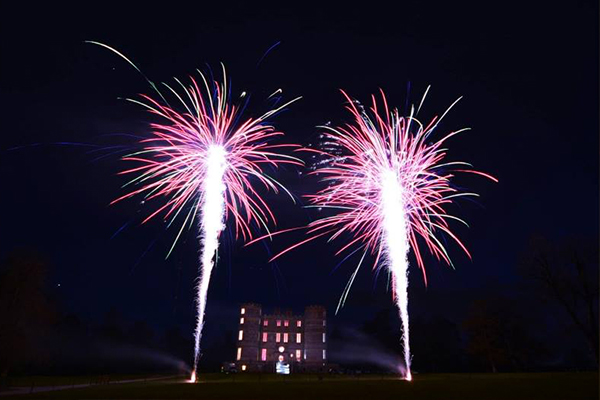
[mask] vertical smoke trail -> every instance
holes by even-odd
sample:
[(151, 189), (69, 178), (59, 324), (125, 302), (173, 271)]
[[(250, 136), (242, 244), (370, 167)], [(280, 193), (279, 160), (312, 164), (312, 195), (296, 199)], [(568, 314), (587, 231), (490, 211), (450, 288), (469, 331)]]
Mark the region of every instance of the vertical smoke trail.
[(408, 311), (408, 261), (407, 257), (409, 249), (407, 230), (407, 222), (402, 187), (395, 172), (390, 169), (383, 172), (381, 178), (381, 205), (384, 218), (384, 237), (388, 268), (392, 273), (394, 293), (402, 324), (402, 340), (406, 370), (405, 379), (412, 380), (410, 365), (409, 320)]
[(199, 281), (197, 287), (197, 320), (195, 332), (195, 346), (193, 370), (191, 378), (192, 383), (196, 381), (196, 372), (200, 351), (200, 346), (207, 296), (211, 273), (214, 265), (214, 259), (219, 243), (219, 236), (224, 227), (225, 193), (226, 188), (223, 179), (226, 167), (226, 153), (224, 147), (214, 145), (207, 151), (206, 168), (206, 173), (202, 187), (203, 193), (201, 215), (201, 235), (202, 245), (199, 276)]

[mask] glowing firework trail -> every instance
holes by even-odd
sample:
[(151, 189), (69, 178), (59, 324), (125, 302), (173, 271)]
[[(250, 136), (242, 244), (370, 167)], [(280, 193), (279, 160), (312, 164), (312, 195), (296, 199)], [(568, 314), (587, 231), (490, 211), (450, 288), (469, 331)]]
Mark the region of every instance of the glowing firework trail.
[(138, 175), (124, 186), (137, 185), (136, 189), (117, 199), (113, 203), (137, 195), (143, 195), (145, 200), (163, 198), (165, 202), (143, 221), (145, 222), (161, 214), (170, 227), (178, 217), (183, 221), (171, 248), (170, 253), (184, 230), (191, 227), (195, 218), (199, 216), (201, 251), (199, 279), (197, 287), (197, 320), (195, 334), (194, 366), (191, 379), (195, 382), (209, 282), (219, 244), (219, 237), (229, 216), (233, 217), (236, 237), (247, 241), (252, 239), (251, 227), (257, 225), (267, 228), (268, 222), (276, 223), (273, 214), (253, 185), (253, 179), (275, 192), (286, 189), (263, 170), (265, 166), (276, 167), (282, 164), (304, 165), (299, 159), (280, 153), (282, 149), (297, 149), (298, 145), (272, 144), (272, 139), (283, 134), (267, 124), (266, 120), (298, 98), (269, 111), (259, 118), (242, 120), (239, 108), (229, 102), (226, 75), (223, 67), (223, 83), (209, 82), (200, 72), (203, 85), (199, 86), (192, 77), (188, 86), (175, 79), (181, 90), (177, 91), (163, 83), (183, 111), (176, 111), (159, 92), (161, 101), (142, 94), (141, 100), (129, 100), (145, 107), (166, 122), (151, 124), (152, 135), (141, 142), (143, 148), (139, 151), (125, 156), (123, 160), (136, 162), (136, 166), (120, 173)]
[[(195, 333), (194, 369), (193, 374), (195, 375), (198, 359), (200, 348), (201, 334), (204, 322), (204, 315), (211, 272), (214, 265), (213, 260), (218, 248), (218, 238), (224, 227), (223, 222), (225, 207), (225, 186), (223, 180), (226, 167), (226, 154), (222, 146), (213, 146), (208, 149), (206, 163), (206, 174), (203, 185), (204, 200), (202, 206), (201, 226), (203, 243), (202, 250), (200, 277), (197, 290), (197, 323)], [(195, 382), (195, 376), (191, 379)]]
[(308, 227), (308, 238), (279, 253), (274, 259), (296, 247), (322, 236), (329, 236), (329, 241), (349, 232), (353, 238), (336, 253), (340, 254), (357, 243), (364, 253), (341, 298), (338, 307), (343, 306), (353, 281), (367, 253), (375, 256), (374, 268), (386, 267), (393, 280), (393, 292), (402, 322), (404, 359), (406, 366), (405, 378), (411, 380), (408, 308), (408, 252), (411, 247), (426, 283), (426, 276), (421, 251), (417, 244), (417, 238), (423, 241), (430, 252), (438, 259), (452, 265), (446, 250), (437, 236), (441, 233), (450, 237), (470, 256), (466, 248), (450, 230), (448, 220), (464, 221), (447, 213), (444, 208), (456, 198), (462, 196), (478, 196), (473, 193), (460, 193), (449, 184), (454, 172), (466, 172), (478, 174), (497, 181), (489, 175), (470, 169), (470, 164), (462, 162), (441, 163), (447, 152), (442, 146), (446, 140), (466, 129), (450, 133), (436, 142), (430, 142), (430, 136), (445, 114), (440, 118), (435, 117), (426, 127), (415, 118), (414, 106), (408, 117), (401, 117), (397, 109), (390, 112), (383, 91), (380, 104), (372, 97), (372, 108), (366, 110), (342, 91), (348, 102), (347, 108), (352, 114), (355, 122), (338, 128), (325, 126), (324, 140), (328, 147), (328, 151), (310, 150), (325, 157), (325, 161), (317, 163), (313, 174), (319, 174), (328, 186), (314, 195), (308, 196), (313, 207), (338, 209), (339, 213), (313, 221)]

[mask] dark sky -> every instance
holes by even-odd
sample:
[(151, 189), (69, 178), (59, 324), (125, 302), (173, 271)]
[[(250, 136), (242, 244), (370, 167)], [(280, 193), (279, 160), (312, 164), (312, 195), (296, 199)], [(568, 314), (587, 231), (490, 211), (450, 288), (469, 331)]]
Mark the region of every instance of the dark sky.
[[(598, 3), (575, 1), (557, 5), (546, 2), (441, 2), (401, 1), (394, 8), (366, 1), (355, 7), (316, 5), (282, 9), (251, 5), (195, 6), (162, 3), (160, 7), (95, 4), (74, 7), (1, 5), (0, 12), (0, 101), (2, 105), (0, 227), (0, 257), (21, 246), (37, 249), (50, 259), (53, 290), (65, 308), (93, 322), (114, 305), (128, 318), (146, 320), (158, 328), (179, 324), (191, 334), (193, 319), (193, 280), (196, 274), (199, 247), (193, 231), (187, 234), (169, 260), (163, 260), (176, 233), (159, 221), (140, 226), (140, 221), (153, 207), (135, 200), (108, 207), (110, 201), (122, 194), (123, 178), (115, 174), (125, 165), (115, 156), (99, 158), (86, 147), (54, 144), (62, 142), (110, 146), (134, 141), (114, 134), (146, 135), (151, 117), (139, 107), (118, 99), (151, 92), (145, 80), (119, 56), (83, 40), (97, 40), (116, 48), (133, 60), (152, 81), (160, 82), (226, 64), (235, 92), (247, 91), (253, 95), (250, 110), (264, 111), (268, 94), (281, 87), (286, 98), (304, 97), (272, 122), (294, 142), (305, 144), (316, 142), (319, 124), (347, 122), (340, 87), (364, 102), (381, 87), (385, 90), (390, 103), (402, 108), (407, 101), (418, 103), (427, 85), (432, 85), (422, 117), (440, 115), (458, 96), (465, 96), (440, 127), (439, 134), (467, 126), (473, 130), (451, 141), (449, 158), (466, 161), (500, 179), (498, 185), (477, 177), (460, 177), (454, 184), (482, 195), (475, 202), (461, 201), (450, 210), (468, 221), (472, 228), (454, 227), (472, 252), (472, 262), (449, 243), (456, 270), (426, 258), (430, 286), (426, 291), (419, 270), (411, 268), (411, 313), (453, 314), (491, 286), (518, 287), (515, 265), (531, 234), (560, 238), (572, 235), (598, 235)], [(287, 235), (268, 245), (242, 248), (242, 243), (224, 239), (221, 249), (222, 257), (212, 279), (208, 308), (208, 336), (235, 325), (236, 305), (247, 300), (300, 309), (311, 303), (325, 304), (331, 313), (358, 259), (352, 258), (333, 271), (342, 258), (333, 256), (337, 247), (319, 241), (268, 265), (269, 254), (303, 238), (300, 233)], [(363, 268), (339, 320), (357, 324), (391, 302), (383, 273), (376, 282), (368, 268)], [(283, 228), (306, 223), (318, 215), (295, 206), (286, 198), (267, 195)], [(318, 184), (290, 169), (278, 176), (299, 196), (317, 189)], [(280, 42), (276, 47), (259, 62), (269, 47)]]

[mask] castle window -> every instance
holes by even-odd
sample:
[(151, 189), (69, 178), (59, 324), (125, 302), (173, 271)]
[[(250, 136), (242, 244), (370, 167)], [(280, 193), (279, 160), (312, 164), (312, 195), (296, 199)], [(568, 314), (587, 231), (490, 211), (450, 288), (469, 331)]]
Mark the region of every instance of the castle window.
[(242, 349), (240, 346), (237, 350), (237, 360), (240, 360), (241, 358), (242, 353)]
[(289, 320), (284, 320), (284, 326), (287, 327), (289, 326)]
[(297, 327), (301, 327), (302, 325), (302, 321), (298, 320), (296, 323)]
[(322, 335), (322, 340), (324, 344), (326, 341), (326, 335), (324, 332)]
[(305, 348), (304, 353), (304, 357), (303, 357), (306, 361), (307, 355), (307, 351)]
[(245, 308), (241, 308), (241, 313), (242, 315), (245, 314)]
[(326, 326), (326, 320), (323, 320), (323, 326)]
[(240, 341), (244, 340), (243, 339), (243, 330), (239, 330), (238, 339)]
[(278, 344), (281, 340), (281, 335), (280, 333), (276, 333), (276, 341)]
[(268, 326), (268, 320), (264, 320), (263, 322), (263, 326)]
[(268, 333), (264, 332), (266, 333), (263, 333), (262, 337), (262, 341), (265, 342), (269, 341), (268, 340)]
[(297, 333), (296, 336), (296, 343), (301, 343), (301, 333)]
[(323, 354), (321, 355), (324, 357), (322, 357), (324, 361), (326, 358), (326, 350), (323, 350)]
[(296, 358), (299, 362), (301, 359), (301, 350), (296, 350)]
[(279, 328), (281, 325), (281, 320), (277, 320), (276, 323), (276, 324)]
[(264, 347), (261, 351), (261, 359), (262, 361), (266, 361), (267, 359), (267, 349), (265, 348)]
[(244, 324), (244, 317), (241, 317), (240, 320), (240, 324)]
[(284, 333), (283, 339), (284, 343), (287, 343), (288, 341), (288, 333)]

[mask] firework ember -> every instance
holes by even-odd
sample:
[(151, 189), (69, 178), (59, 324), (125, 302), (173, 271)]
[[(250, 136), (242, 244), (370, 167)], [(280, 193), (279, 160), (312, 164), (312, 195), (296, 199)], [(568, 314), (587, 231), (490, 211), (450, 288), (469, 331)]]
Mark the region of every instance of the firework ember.
[(312, 173), (321, 176), (327, 187), (314, 195), (308, 196), (312, 206), (322, 209), (332, 208), (340, 211), (312, 222), (308, 227), (309, 238), (279, 253), (275, 258), (298, 246), (322, 236), (328, 236), (330, 241), (348, 233), (353, 238), (339, 250), (337, 255), (354, 246), (363, 251), (363, 255), (340, 300), (338, 308), (343, 305), (353, 281), (367, 253), (374, 255), (374, 268), (385, 268), (391, 274), (393, 293), (402, 323), (402, 339), (405, 367), (405, 379), (411, 380), (408, 307), (408, 253), (411, 248), (426, 281), (426, 275), (422, 255), (417, 240), (422, 240), (429, 251), (438, 259), (453, 265), (438, 235), (450, 236), (470, 256), (466, 248), (450, 229), (449, 220), (464, 221), (447, 213), (445, 209), (455, 199), (462, 196), (478, 196), (473, 193), (461, 193), (450, 185), (454, 172), (476, 173), (497, 182), (493, 176), (470, 169), (471, 165), (464, 162), (442, 162), (447, 152), (442, 146), (447, 140), (465, 129), (451, 133), (437, 141), (430, 142), (430, 137), (445, 114), (424, 125), (418, 121), (413, 107), (409, 116), (401, 117), (397, 109), (390, 112), (383, 91), (379, 104), (373, 95), (371, 107), (368, 111), (342, 91), (348, 102), (347, 108), (352, 114), (355, 122), (339, 127), (323, 127), (327, 150), (314, 150), (324, 161), (318, 162)]
[(252, 230), (257, 226), (267, 228), (269, 223), (275, 223), (275, 217), (257, 191), (256, 183), (276, 192), (285, 188), (265, 172), (265, 167), (277, 167), (283, 164), (303, 165), (299, 159), (280, 153), (281, 149), (297, 149), (296, 145), (272, 144), (272, 138), (283, 135), (265, 121), (297, 99), (269, 111), (257, 118), (241, 119), (240, 109), (229, 101), (226, 75), (223, 67), (223, 82), (210, 82), (200, 73), (202, 86), (192, 77), (188, 86), (176, 80), (181, 90), (176, 90), (165, 84), (180, 110), (170, 105), (161, 93), (159, 101), (143, 94), (140, 100), (130, 100), (145, 107), (163, 121), (151, 124), (152, 134), (141, 142), (142, 150), (125, 156), (123, 160), (136, 163), (135, 167), (120, 173), (137, 175), (126, 186), (136, 188), (112, 203), (138, 195), (144, 196), (145, 201), (162, 198), (163, 202), (144, 222), (160, 215), (171, 225), (179, 218), (182, 222), (169, 254), (184, 230), (193, 226), (194, 219), (198, 218), (201, 244), (200, 268), (197, 289), (197, 318), (195, 336), (194, 362), (191, 380), (196, 380), (204, 315), (211, 273), (216, 261), (220, 235), (229, 216), (233, 218), (236, 237), (246, 241), (252, 239)]

